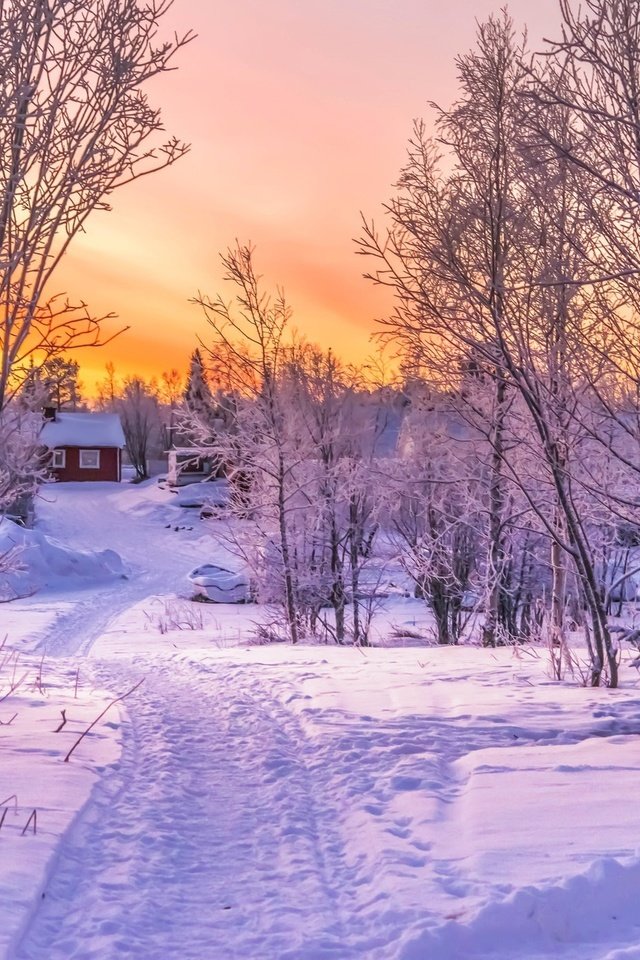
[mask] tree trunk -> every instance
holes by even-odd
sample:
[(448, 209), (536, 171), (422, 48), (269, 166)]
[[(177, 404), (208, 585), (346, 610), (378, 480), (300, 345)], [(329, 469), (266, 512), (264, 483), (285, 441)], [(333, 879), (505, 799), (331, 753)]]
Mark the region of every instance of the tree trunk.
[[(564, 560), (564, 552), (558, 540), (551, 540), (551, 559), (552, 581), (551, 606), (550, 614), (551, 618), (550, 631), (552, 644), (560, 646), (566, 642), (565, 627), (566, 589), (566, 568)], [(559, 528), (560, 518), (556, 519), (556, 527)]]
[(489, 496), (489, 512), (487, 566), (488, 589), (485, 608), (485, 615), (482, 631), (482, 644), (486, 647), (495, 647), (497, 643), (504, 555), (503, 536), (504, 484), (503, 472), (506, 382), (502, 371), (497, 369), (494, 420), (492, 427), (492, 451), (490, 467)]
[(286, 521), (285, 480), (285, 467), (282, 452), (278, 450), (278, 518), (285, 590), (285, 610), (292, 644), (296, 644), (299, 639), (299, 621), (295, 593)]

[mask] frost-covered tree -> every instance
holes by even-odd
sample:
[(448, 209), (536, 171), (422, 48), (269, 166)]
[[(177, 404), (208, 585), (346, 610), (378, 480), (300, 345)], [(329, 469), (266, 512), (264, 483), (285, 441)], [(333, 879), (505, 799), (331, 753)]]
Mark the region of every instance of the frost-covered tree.
[[(478, 49), (458, 59), (461, 98), (450, 110), (438, 112), (437, 131), (445, 156), (418, 123), (396, 199), (387, 207), (393, 224), (389, 234), (380, 238), (372, 224), (366, 228), (361, 250), (381, 263), (373, 278), (395, 288), (399, 307), (386, 325), (391, 338), (426, 356), (426, 366), (439, 372), (443, 387), (466, 399), (460, 376), (461, 362), (472, 360), (474, 377), (493, 387), (489, 425), (487, 599), (484, 627), (485, 642), (493, 644), (507, 558), (505, 539), (509, 487), (516, 487), (562, 559), (554, 577), (561, 609), (565, 560), (572, 564), (589, 617), (593, 683), (617, 684), (617, 658), (598, 581), (589, 519), (590, 501), (578, 451), (588, 435), (587, 416), (576, 416), (577, 405), (588, 411), (598, 373), (585, 346), (599, 339), (599, 300), (570, 281), (577, 262), (593, 242), (578, 184), (566, 165), (550, 166), (529, 135), (523, 92), (526, 76), (511, 22), (506, 13), (478, 27)], [(525, 451), (529, 473), (523, 473), (509, 449), (516, 445)], [(553, 117), (559, 136), (571, 135), (561, 110)]]
[(438, 644), (455, 644), (461, 639), (469, 617), (469, 608), (477, 605), (482, 555), (486, 547), (486, 535), (476, 454), (480, 438), (446, 403), (422, 402), (414, 383), (409, 411), (404, 421), (401, 448), (402, 455), (397, 461), (387, 489), (391, 535), (403, 568), (415, 584), (415, 594), (427, 601), (433, 613)]
[(400, 178), (398, 197), (388, 207), (395, 225), (388, 241), (380, 242), (373, 225), (366, 225), (360, 252), (374, 255), (385, 264), (373, 278), (396, 288), (401, 306), (386, 329), (400, 335), (407, 350), (438, 376), (440, 391), (456, 387), (466, 363), (476, 364), (485, 388), (484, 404), (488, 417), (473, 411), (476, 420), (483, 419), (487, 435), (486, 504), (488, 523), (483, 643), (495, 645), (500, 628), (499, 601), (505, 554), (505, 513), (507, 502), (505, 468), (506, 420), (510, 403), (508, 374), (501, 352), (501, 333), (507, 309), (505, 287), (512, 257), (511, 239), (520, 218), (519, 208), (512, 200), (517, 167), (514, 151), (520, 119), (518, 90), (523, 72), (518, 63), (522, 51), (515, 39), (511, 22), (505, 14), (479, 26), (478, 50), (457, 59), (461, 96), (451, 109), (437, 111), (438, 134), (448, 146), (453, 168), (449, 176), (443, 174), (439, 147), (427, 135), (424, 122), (416, 123), (408, 160)]
[(341, 365), (333, 355), (297, 341), (289, 332), (290, 312), (282, 293), (273, 298), (264, 293), (255, 273), (251, 248), (240, 246), (223, 257), (227, 278), (236, 285), (235, 303), (230, 306), (221, 298), (197, 297), (215, 336), (207, 351), (207, 365), (219, 386), (215, 397), (218, 428), (212, 433), (193, 416), (191, 429), (200, 436), (200, 449), (213, 457), (232, 485), (232, 507), (237, 521), (230, 535), (234, 548), (251, 567), (260, 597), (281, 607), (289, 636), (296, 643), (304, 633), (322, 630), (339, 642), (366, 643), (371, 619), (370, 589), (363, 595), (363, 569), (370, 563), (372, 543), (378, 528), (376, 497), (372, 466), (384, 421), (378, 396), (364, 388), (361, 375)]
[(184, 393), (183, 379), (179, 371), (174, 368), (161, 374), (159, 386), (159, 400), (161, 407), (163, 442), (164, 450), (173, 447), (178, 428), (177, 420), (180, 403)]
[[(289, 402), (300, 432), (299, 449), (307, 451), (306, 480), (300, 487), (307, 504), (300, 515), (306, 528), (312, 531), (313, 554), (304, 560), (312, 596), (332, 611), (333, 620), (321, 616), (322, 625), (342, 644), (347, 640), (362, 645), (367, 644), (372, 611), (376, 595), (376, 580), (373, 567), (373, 547), (379, 528), (382, 502), (379, 461), (383, 452), (385, 431), (395, 412), (389, 395), (368, 382), (361, 371), (341, 364), (331, 352), (324, 352), (310, 345), (302, 345), (292, 351), (286, 367), (285, 382), (290, 393)], [(320, 609), (313, 614), (320, 619)]]
[[(640, 65), (640, 5), (637, 0), (591, 0), (579, 5), (568, 0), (561, 0), (562, 36), (530, 64), (530, 83), (525, 91), (527, 118), (547, 175), (557, 176), (557, 170), (567, 170), (575, 183), (583, 218), (589, 218), (595, 241), (576, 245), (574, 221), (563, 219), (557, 221), (566, 245), (575, 247), (582, 254), (569, 275), (573, 285), (596, 301), (596, 320), (583, 345), (582, 377), (592, 395), (586, 410), (576, 410), (591, 438), (601, 445), (605, 459), (613, 455), (629, 473), (625, 496), (614, 498), (623, 523), (633, 526), (639, 521), (630, 491), (638, 486), (632, 475), (640, 473), (638, 399), (640, 276), (640, 169), (638, 165)], [(560, 113), (566, 120), (560, 129), (555, 119)]]
[(148, 479), (148, 462), (151, 457), (159, 455), (164, 448), (165, 435), (161, 410), (161, 397), (159, 388), (155, 378), (147, 380), (139, 376), (119, 377), (113, 363), (106, 363), (106, 377), (97, 384), (96, 406), (100, 410), (119, 414), (125, 437), (127, 454), (135, 472), (136, 480)]
[[(222, 257), (226, 280), (235, 285), (235, 304), (229, 305), (219, 296), (212, 298), (200, 293), (193, 301), (202, 309), (213, 334), (213, 341), (207, 349), (212, 364), (222, 372), (227, 389), (224, 403), (231, 421), (227, 429), (207, 436), (208, 424), (201, 425), (202, 441), (206, 450), (224, 463), (234, 491), (233, 503), (240, 516), (252, 518), (253, 528), (246, 551), (256, 567), (269, 571), (275, 587), (274, 598), (281, 602), (290, 639), (294, 644), (299, 640), (302, 627), (298, 585), (291, 530), (295, 509), (292, 498), (297, 488), (296, 469), (304, 454), (292, 447), (291, 430), (281, 388), (281, 376), (286, 357), (290, 311), (282, 293), (272, 299), (262, 291), (259, 278), (255, 273), (251, 247), (239, 245)], [(197, 414), (193, 419), (196, 429), (200, 421)]]
[(174, 57), (191, 35), (160, 41), (157, 32), (173, 0), (107, 0), (9, 0), (3, 3), (0, 18), (0, 237), (0, 297), (2, 320), (0, 327), (0, 410), (19, 388), (32, 355), (38, 362), (78, 346), (100, 343), (100, 322), (85, 304), (74, 305), (55, 294), (52, 285), (58, 264), (93, 210), (109, 210), (111, 195), (121, 186), (178, 160), (188, 148), (174, 139), (162, 141), (160, 113), (149, 104), (145, 91), (154, 78), (172, 68)]
[(518, 63), (521, 50), (515, 40), (510, 20), (505, 16), (479, 26), (479, 50), (457, 60), (462, 95), (449, 111), (438, 110), (437, 120), (439, 135), (449, 146), (454, 168), (448, 177), (441, 172), (441, 157), (437, 144), (428, 137), (423, 122), (416, 123), (407, 165), (401, 174), (398, 197), (387, 207), (395, 225), (388, 238), (381, 242), (373, 225), (366, 225), (360, 251), (383, 261), (373, 279), (391, 285), (397, 291), (400, 306), (387, 326), (393, 337), (400, 336), (404, 349), (436, 377), (435, 387), (440, 393), (454, 388), (469, 397), (460, 381), (463, 370), (483, 386), (481, 404), (474, 403), (479, 391), (467, 405), (474, 424), (485, 431), (487, 440), (485, 472), (487, 525), (483, 629), (484, 644), (496, 644), (500, 630), (500, 595), (505, 557), (507, 486), (505, 471), (506, 420), (510, 404), (509, 379), (500, 349), (500, 330), (506, 310), (504, 285), (511, 255), (511, 237), (520, 215), (512, 200), (516, 166), (513, 148), (519, 123), (518, 87), (522, 73)]
[(53, 286), (59, 263), (94, 211), (110, 209), (111, 197), (118, 188), (177, 161), (188, 148), (174, 138), (163, 138), (160, 112), (149, 104), (146, 91), (155, 78), (172, 69), (176, 54), (191, 38), (191, 33), (160, 41), (158, 31), (173, 0), (5, 0), (0, 6), (0, 415), (26, 384), (28, 390), (38, 367), (78, 347), (104, 343), (100, 320), (84, 302), (72, 303)]
[(214, 401), (208, 380), (208, 376), (200, 348), (196, 348), (190, 358), (186, 385), (184, 391), (184, 401), (186, 409), (190, 416), (202, 423), (207, 422), (213, 415)]
[(119, 414), (125, 436), (127, 453), (134, 468), (137, 481), (149, 478), (148, 462), (152, 446), (157, 443), (160, 426), (157, 392), (154, 382), (148, 383), (139, 377), (130, 377), (125, 379), (114, 405), (115, 411)]
[(8, 513), (29, 513), (25, 508), (31, 501), (39, 483), (45, 478), (46, 466), (40, 455), (41, 451), (38, 436), (41, 421), (40, 416), (24, 405), (15, 403), (0, 413), (0, 515)]

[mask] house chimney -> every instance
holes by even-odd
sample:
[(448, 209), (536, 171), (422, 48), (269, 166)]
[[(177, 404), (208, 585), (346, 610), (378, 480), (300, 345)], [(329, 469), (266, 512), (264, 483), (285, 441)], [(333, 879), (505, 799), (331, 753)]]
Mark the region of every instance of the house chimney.
[(56, 418), (56, 408), (52, 406), (45, 406), (43, 409), (43, 416), (45, 421), (51, 422), (55, 422)]

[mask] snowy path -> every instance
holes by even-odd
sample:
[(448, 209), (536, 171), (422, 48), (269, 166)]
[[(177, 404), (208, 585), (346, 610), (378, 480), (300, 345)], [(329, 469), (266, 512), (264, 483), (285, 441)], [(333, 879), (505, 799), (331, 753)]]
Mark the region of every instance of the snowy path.
[[(69, 546), (86, 550), (115, 550), (122, 558), (128, 571), (128, 578), (77, 592), (72, 607), (57, 618), (54, 629), (43, 632), (38, 638), (40, 648), (53, 656), (85, 654), (111, 621), (138, 602), (150, 596), (187, 590), (186, 573), (199, 563), (211, 559), (216, 549), (215, 542), (199, 522), (197, 509), (189, 513), (172, 504), (171, 495), (158, 490), (156, 481), (149, 481), (139, 486), (109, 484), (68, 484), (46, 488), (38, 508), (38, 528)], [(47, 598), (46, 592), (24, 602), (25, 606), (42, 604)], [(176, 530), (175, 526), (194, 528)]]
[[(151, 960), (179, 957), (183, 960), (247, 960), (370, 957), (373, 946), (367, 937), (361, 949), (353, 946), (355, 929), (345, 929), (352, 881), (329, 797), (318, 794), (322, 784), (316, 775), (312, 788), (305, 760), (307, 753), (294, 717), (276, 705), (257, 681), (248, 684), (245, 671), (222, 668), (197, 672), (173, 665), (136, 665), (147, 678), (131, 712), (131, 728), (117, 775), (103, 782), (87, 812), (64, 846), (58, 869), (29, 936), (15, 960), (104, 960), (121, 956)], [(115, 688), (131, 678), (114, 666), (104, 678)]]
[[(313, 663), (293, 663), (289, 679), (269, 660), (238, 663), (230, 656), (194, 663), (179, 656), (101, 662), (99, 681), (120, 691), (144, 675), (144, 684), (130, 701), (123, 756), (115, 772), (104, 778), (74, 829), (65, 837), (56, 871), (24, 941), (11, 960), (325, 960), (462, 959), (466, 952), (403, 952), (402, 938), (414, 924), (433, 926), (442, 916), (471, 916), (488, 892), (464, 863), (479, 839), (467, 835), (466, 820), (475, 810), (457, 806), (468, 794), (468, 777), (454, 774), (455, 757), (469, 757), (506, 740), (508, 750), (523, 754), (525, 768), (532, 762), (529, 750), (561, 740), (569, 751), (593, 730), (577, 729), (560, 736), (544, 715), (531, 727), (516, 727), (495, 715), (468, 728), (466, 717), (406, 716), (387, 720), (300, 707), (300, 685), (314, 680)], [(637, 728), (637, 704), (596, 720), (601, 733)], [(566, 953), (556, 948), (518, 956), (603, 960), (597, 949), (584, 943)], [(457, 835), (467, 850), (454, 849)], [(515, 735), (523, 746), (509, 747)], [(500, 960), (514, 960), (508, 949)]]

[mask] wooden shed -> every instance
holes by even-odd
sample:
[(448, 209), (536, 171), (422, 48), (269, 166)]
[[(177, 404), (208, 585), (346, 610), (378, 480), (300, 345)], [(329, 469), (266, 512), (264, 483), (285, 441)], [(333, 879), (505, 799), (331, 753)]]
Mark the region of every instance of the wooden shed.
[(121, 457), (125, 439), (120, 419), (117, 414), (84, 412), (80, 413), (55, 411), (48, 409), (45, 413), (45, 422), (40, 435), (43, 445), (49, 450), (51, 474), (59, 481), (108, 481), (119, 482), (121, 478)]

